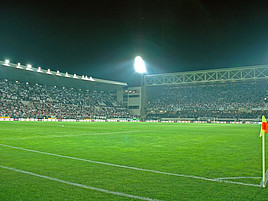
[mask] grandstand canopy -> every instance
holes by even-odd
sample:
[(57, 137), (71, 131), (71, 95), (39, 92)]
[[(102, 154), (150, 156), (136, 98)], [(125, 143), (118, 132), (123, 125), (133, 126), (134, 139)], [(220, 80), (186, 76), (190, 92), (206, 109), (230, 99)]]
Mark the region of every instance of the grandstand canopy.
[(268, 65), (259, 65), (257, 66), (250, 66), (231, 68), (226, 68), (210, 70), (193, 71), (174, 73), (159, 74), (145, 75), (145, 85), (148, 86), (172, 85), (182, 84), (195, 83), (215, 82), (230, 81), (238, 81), (254, 79), (259, 79), (268, 78)]
[(67, 77), (65, 73), (57, 72), (46, 69), (36, 68), (29, 66), (31, 65), (25, 66), (20, 64), (8, 63), (5, 61), (0, 61), (0, 78), (5, 79), (13, 80), (17, 80), (21, 82), (38, 83), (38, 84), (51, 85), (66, 87), (70, 87), (85, 89), (94, 89), (109, 90), (113, 90), (120, 89), (127, 86), (127, 83), (107, 80), (77, 75), (69, 74), (68, 73)]

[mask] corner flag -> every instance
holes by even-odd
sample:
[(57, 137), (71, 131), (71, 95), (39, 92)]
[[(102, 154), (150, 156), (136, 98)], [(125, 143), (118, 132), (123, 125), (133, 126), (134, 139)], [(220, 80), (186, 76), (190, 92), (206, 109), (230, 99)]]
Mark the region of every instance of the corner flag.
[(268, 133), (268, 128), (267, 121), (264, 115), (262, 115), (262, 125), (260, 133), (260, 137), (261, 137), (266, 133)]
[(267, 121), (264, 115), (262, 117), (262, 124), (260, 133), (260, 137), (262, 137), (262, 181), (261, 185), (264, 189), (266, 185), (267, 180), (266, 182), (266, 176), (265, 159), (265, 134), (268, 133), (268, 128)]

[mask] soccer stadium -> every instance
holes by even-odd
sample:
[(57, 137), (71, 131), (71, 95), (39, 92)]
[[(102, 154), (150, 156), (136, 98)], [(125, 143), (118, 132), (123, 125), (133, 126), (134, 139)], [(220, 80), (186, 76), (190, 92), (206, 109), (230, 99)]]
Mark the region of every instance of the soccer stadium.
[(207, 201), (268, 201), (268, 165), (267, 161), (268, 113), (268, 1), (223, 0), (134, 0), (9, 0), (0, 2), (0, 201)]
[(266, 133), (266, 128), (261, 127), (261, 116), (267, 114), (267, 104), (268, 66), (253, 66), (175, 73), (143, 75), (140, 86), (130, 88), (127, 83), (101, 79), (82, 75), (64, 73), (4, 60), (0, 62), (0, 92), (1, 100), (0, 104), (1, 136), (0, 140), (1, 156), (1, 200), (267, 200), (267, 172), (265, 166), (265, 152), (259, 132)]

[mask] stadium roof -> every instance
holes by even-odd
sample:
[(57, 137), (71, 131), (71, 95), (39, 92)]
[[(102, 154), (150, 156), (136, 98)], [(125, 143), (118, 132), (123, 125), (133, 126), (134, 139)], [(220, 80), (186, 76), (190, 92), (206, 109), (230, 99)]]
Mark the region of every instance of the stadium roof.
[(127, 86), (127, 83), (115, 81), (101, 79), (89, 77), (84, 75), (80, 76), (80, 75), (64, 73), (57, 71), (53, 71), (49, 69), (43, 69), (40, 67), (36, 68), (31, 66), (30, 64), (26, 65), (21, 65), (19, 62), (18, 64), (10, 63), (8, 59), (4, 61), (0, 61), (1, 71), (1, 77), (10, 79), (14, 80), (27, 81), (37, 82), (42, 84), (57, 85), (55, 84), (68, 85), (71, 87), (75, 87), (75, 86), (79, 87), (83, 86), (87, 88), (87, 87), (110, 88), (121, 88)]
[(256, 66), (248, 66), (232, 68), (225, 68), (209, 70), (192, 71), (173, 73), (157, 74), (145, 75), (145, 85), (148, 86), (171, 85), (181, 84), (194, 83), (214, 82), (223, 81), (234, 81), (254, 79), (261, 79), (268, 78), (268, 65), (258, 65)]

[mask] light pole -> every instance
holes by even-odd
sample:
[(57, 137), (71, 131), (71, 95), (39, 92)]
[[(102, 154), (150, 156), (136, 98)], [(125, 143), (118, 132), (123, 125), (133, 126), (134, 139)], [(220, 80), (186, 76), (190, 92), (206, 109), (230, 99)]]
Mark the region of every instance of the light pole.
[(145, 97), (145, 92), (143, 80), (144, 80), (144, 75), (146, 72), (146, 70), (147, 72), (145, 63), (142, 58), (143, 57), (137, 56), (135, 58), (134, 65), (135, 71), (141, 75), (140, 88), (141, 89), (140, 92), (140, 98), (141, 102), (140, 109), (140, 118), (143, 119), (144, 117), (144, 113)]

